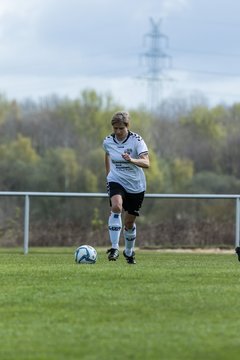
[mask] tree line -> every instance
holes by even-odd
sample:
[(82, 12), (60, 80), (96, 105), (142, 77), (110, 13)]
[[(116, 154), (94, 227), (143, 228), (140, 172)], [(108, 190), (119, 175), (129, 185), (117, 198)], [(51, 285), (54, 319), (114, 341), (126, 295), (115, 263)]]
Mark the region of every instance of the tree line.
[[(8, 100), (4, 95), (0, 95), (0, 191), (106, 192), (106, 184), (102, 140), (112, 131), (110, 123), (112, 115), (115, 111), (123, 110), (123, 106), (116, 103), (110, 95), (97, 94), (94, 90), (85, 90), (75, 99), (50, 96), (36, 102), (30, 99), (23, 102)], [(151, 167), (146, 172), (149, 193), (240, 193), (240, 163), (238, 158), (240, 138), (240, 103), (227, 106), (221, 105), (210, 108), (203, 102), (188, 104), (182, 100), (172, 99), (159, 105), (157, 112), (151, 115), (145, 108), (127, 109), (132, 116), (131, 130), (140, 134), (145, 140), (149, 148)], [(151, 235), (141, 241), (146, 245), (160, 242), (172, 244), (179, 241), (179, 236), (193, 223), (198, 225), (199, 229), (188, 241), (195, 243), (206, 224), (217, 224), (216, 232), (223, 221), (226, 226), (221, 243), (231, 243), (233, 236), (233, 226), (234, 208), (231, 201), (179, 201), (153, 200), (147, 199), (144, 204), (140, 224), (142, 233), (151, 231)], [(102, 232), (106, 233), (106, 221), (108, 213), (108, 204), (106, 199), (89, 200), (37, 198), (31, 206), (32, 228), (36, 242), (50, 244), (56, 242), (62, 244), (79, 242), (84, 233), (91, 237), (92, 241), (105, 242)], [(12, 228), (17, 235), (17, 239), (21, 239), (22, 199), (1, 199), (0, 222), (0, 235), (8, 243), (20, 241), (15, 239), (11, 240)], [(188, 238), (190, 231), (183, 236)], [(170, 232), (171, 237), (163, 235)], [(213, 236), (207, 235), (210, 241)]]

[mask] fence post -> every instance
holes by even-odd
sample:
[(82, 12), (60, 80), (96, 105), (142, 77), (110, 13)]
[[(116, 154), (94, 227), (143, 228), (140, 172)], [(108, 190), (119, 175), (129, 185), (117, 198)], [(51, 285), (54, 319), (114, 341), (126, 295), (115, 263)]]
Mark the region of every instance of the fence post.
[(238, 196), (236, 199), (236, 226), (235, 243), (236, 249), (239, 248), (240, 238), (240, 199)]
[(24, 224), (24, 254), (28, 254), (29, 240), (29, 216), (30, 202), (29, 195), (25, 195), (25, 207)]

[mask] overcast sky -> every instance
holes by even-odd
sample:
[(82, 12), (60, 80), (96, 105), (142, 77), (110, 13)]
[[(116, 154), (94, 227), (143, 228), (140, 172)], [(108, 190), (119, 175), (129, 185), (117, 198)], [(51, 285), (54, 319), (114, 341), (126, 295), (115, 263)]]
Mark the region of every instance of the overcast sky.
[(149, 104), (149, 95), (147, 78), (151, 75), (151, 57), (147, 59), (147, 54), (151, 53), (151, 35), (154, 22), (162, 36), (158, 46), (166, 58), (159, 58), (156, 76), (162, 80), (157, 83), (159, 100), (171, 97), (205, 96), (211, 106), (221, 103), (229, 105), (240, 100), (240, 19), (240, 2), (236, 0), (26, 0), (0, 0), (0, 92), (6, 95), (8, 99), (24, 100), (29, 97), (35, 100), (53, 94), (75, 98), (83, 89), (94, 89), (101, 94), (109, 93), (126, 108)]

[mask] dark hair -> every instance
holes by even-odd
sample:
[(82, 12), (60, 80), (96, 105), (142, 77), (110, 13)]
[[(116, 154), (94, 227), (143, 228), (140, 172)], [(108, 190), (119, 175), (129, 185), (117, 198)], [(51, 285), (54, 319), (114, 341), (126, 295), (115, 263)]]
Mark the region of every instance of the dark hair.
[(116, 112), (113, 116), (111, 122), (112, 125), (114, 125), (118, 123), (121, 123), (125, 125), (126, 126), (128, 126), (130, 122), (130, 116), (128, 112), (124, 111), (122, 112)]

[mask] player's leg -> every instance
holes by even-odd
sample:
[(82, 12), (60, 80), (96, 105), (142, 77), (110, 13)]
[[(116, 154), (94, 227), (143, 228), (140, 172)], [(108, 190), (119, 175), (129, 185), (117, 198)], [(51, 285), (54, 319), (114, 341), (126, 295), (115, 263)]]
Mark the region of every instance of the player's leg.
[(108, 258), (111, 262), (111, 260), (115, 261), (119, 256), (119, 242), (122, 226), (122, 221), (121, 217), (122, 209), (122, 203), (123, 203), (121, 195), (117, 194), (118, 195), (113, 195), (111, 198), (111, 212), (109, 217), (108, 222), (109, 235), (111, 243), (111, 247), (112, 248), (107, 251), (108, 255)]
[(136, 194), (127, 194), (125, 200), (124, 198), (123, 207), (126, 211), (124, 221), (124, 230), (125, 248), (123, 254), (129, 264), (134, 264), (136, 263), (135, 258), (135, 253), (134, 249), (136, 240), (136, 223), (135, 221), (137, 216), (139, 216), (139, 211), (141, 207), (144, 197), (144, 192)]
[(125, 245), (124, 254), (129, 257), (131, 257), (134, 252), (134, 248), (136, 239), (136, 224), (135, 222), (136, 216), (128, 213), (128, 212), (125, 213), (124, 224), (124, 229), (123, 233), (124, 235)]
[(122, 227), (122, 221), (121, 217), (122, 209), (122, 196), (120, 195), (114, 195), (111, 199), (111, 211), (108, 222), (109, 234), (112, 246), (112, 248), (118, 249), (119, 247), (119, 240)]

